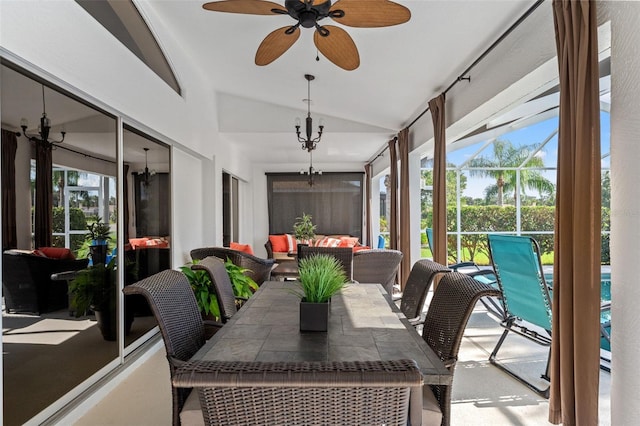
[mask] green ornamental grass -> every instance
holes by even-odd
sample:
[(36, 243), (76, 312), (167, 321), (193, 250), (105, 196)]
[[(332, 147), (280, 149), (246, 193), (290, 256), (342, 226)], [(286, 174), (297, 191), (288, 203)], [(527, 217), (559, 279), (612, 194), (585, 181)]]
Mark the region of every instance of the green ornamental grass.
[(346, 275), (339, 261), (335, 257), (328, 255), (320, 254), (299, 260), (299, 279), (300, 289), (296, 292), (305, 302), (316, 303), (323, 303), (328, 301), (331, 297), (345, 286), (346, 282)]

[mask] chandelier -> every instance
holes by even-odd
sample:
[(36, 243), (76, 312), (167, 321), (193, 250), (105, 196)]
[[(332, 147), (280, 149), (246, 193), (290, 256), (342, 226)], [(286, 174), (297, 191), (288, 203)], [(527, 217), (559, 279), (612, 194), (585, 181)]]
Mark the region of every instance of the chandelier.
[(61, 140), (50, 140), (49, 136), (51, 128), (51, 120), (47, 117), (45, 104), (45, 100), (44, 85), (42, 85), (42, 90), (43, 112), (38, 129), (38, 134), (28, 134), (27, 131), (28, 125), (28, 121), (26, 118), (22, 118), (20, 124), (21, 129), (22, 127), (23, 135), (33, 142), (40, 142), (38, 141), (46, 142), (52, 144), (63, 143), (66, 133), (63, 129), (61, 132), (62, 138)]
[(312, 135), (313, 121), (310, 114), (310, 105), (311, 101), (310, 92), (310, 82), (316, 78), (313, 75), (307, 74), (304, 76), (308, 83), (308, 97), (303, 101), (307, 101), (308, 111), (305, 126), (305, 138), (301, 137), (300, 126), (301, 128), (301, 122), (300, 118), (296, 118), (296, 123), (295, 127), (298, 140), (301, 144), (301, 148), (310, 152), (316, 148), (317, 143), (319, 143), (322, 135), (324, 126), (321, 118), (318, 128), (318, 136), (312, 140)]
[(145, 152), (145, 166), (143, 174), (143, 185), (148, 187), (149, 183), (150, 177), (156, 173), (154, 172), (150, 172), (148, 166), (148, 154), (149, 148), (142, 148)]
[(308, 170), (309, 171), (305, 170), (304, 169), (300, 170), (300, 174), (308, 174), (308, 182), (309, 186), (313, 186), (314, 182), (313, 176), (317, 174), (318, 175), (322, 175), (322, 171), (321, 170), (317, 170), (313, 167), (312, 158), (312, 153), (313, 152), (309, 151), (310, 157), (310, 164)]

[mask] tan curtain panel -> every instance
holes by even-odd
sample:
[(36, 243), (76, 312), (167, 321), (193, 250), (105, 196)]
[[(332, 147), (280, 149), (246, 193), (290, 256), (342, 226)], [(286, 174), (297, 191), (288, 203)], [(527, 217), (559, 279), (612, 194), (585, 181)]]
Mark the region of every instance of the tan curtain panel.
[(396, 137), (388, 142), (390, 157), (389, 193), (388, 197), (390, 216), (388, 219), (389, 237), (389, 248), (397, 250), (398, 248), (398, 197), (397, 193), (398, 181), (398, 170), (396, 144)]
[(560, 100), (556, 209), (551, 371), (551, 389), (549, 405), (549, 421), (556, 424), (575, 425), (598, 425), (600, 271), (601, 241), (601, 191), (599, 102), (596, 3), (588, 1), (563, 1), (553, 0), (553, 8), (559, 70)]
[(365, 232), (364, 234), (366, 238), (364, 242), (374, 248), (374, 242), (372, 238), (372, 220), (371, 205), (371, 201), (372, 169), (372, 163), (365, 164), (365, 183), (366, 187), (365, 194)]
[(2, 143), (1, 161), (2, 169), (2, 247), (3, 251), (12, 248), (17, 248), (16, 207), (15, 174), (15, 160), (17, 149), (17, 137), (15, 132), (2, 129), (1, 133)]
[(409, 129), (405, 128), (398, 134), (398, 146), (400, 161), (400, 201), (399, 234), (399, 246), (400, 250), (403, 254), (399, 272), (399, 280), (402, 291), (403, 289), (411, 268), (411, 246), (410, 242), (411, 238), (410, 215), (410, 194), (409, 190), (410, 186), (409, 177)]
[(45, 141), (37, 141), (36, 146), (35, 209), (34, 228), (34, 248), (46, 247), (51, 246), (53, 225), (53, 209), (52, 158), (52, 145)]
[(434, 261), (447, 266), (447, 231), (446, 226), (447, 222), (446, 215), (446, 145), (445, 98), (444, 93), (429, 101), (429, 108), (431, 112), (434, 130), (434, 155), (433, 178), (433, 250), (434, 250), (433, 257)]

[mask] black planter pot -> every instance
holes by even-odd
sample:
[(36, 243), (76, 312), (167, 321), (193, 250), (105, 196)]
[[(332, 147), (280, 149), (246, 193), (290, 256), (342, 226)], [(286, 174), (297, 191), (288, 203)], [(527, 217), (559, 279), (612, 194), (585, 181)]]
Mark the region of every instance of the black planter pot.
[(93, 245), (89, 247), (92, 261), (93, 265), (102, 264), (106, 264), (106, 259), (108, 246), (105, 244), (103, 245)]
[(330, 308), (329, 302), (321, 303), (310, 303), (303, 300), (300, 303), (300, 332), (313, 331), (326, 332), (328, 327), (328, 320)]
[[(109, 309), (99, 310), (94, 308), (95, 317), (99, 328), (104, 339), (108, 341), (113, 341), (117, 340), (117, 334), (118, 330), (117, 323), (117, 315), (113, 310)], [(134, 314), (132, 310), (128, 309), (125, 312), (125, 335), (128, 335), (131, 329), (134, 318)]]

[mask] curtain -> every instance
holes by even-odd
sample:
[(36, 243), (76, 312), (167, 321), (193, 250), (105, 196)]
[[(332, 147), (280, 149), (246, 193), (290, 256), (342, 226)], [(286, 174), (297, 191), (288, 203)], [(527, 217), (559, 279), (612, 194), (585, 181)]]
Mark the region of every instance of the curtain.
[(389, 209), (390, 213), (388, 220), (389, 240), (389, 248), (396, 250), (398, 249), (398, 199), (397, 193), (398, 181), (398, 176), (396, 144), (397, 139), (395, 138), (388, 142), (390, 157), (390, 165), (389, 188), (388, 201), (390, 205)]
[(124, 179), (123, 188), (123, 205), (124, 215), (123, 219), (124, 235), (124, 244), (128, 243), (129, 239), (129, 224), (130, 220), (129, 203), (129, 173), (130, 165), (125, 163), (123, 170)]
[(553, 5), (560, 87), (557, 186), (555, 232), (555, 244), (551, 370), (551, 389), (549, 405), (549, 421), (556, 424), (583, 425), (598, 423), (599, 347), (601, 212), (600, 132), (599, 78), (597, 39), (596, 3), (588, 1), (564, 1), (554, 0)]
[(52, 163), (52, 148), (50, 143), (40, 140), (36, 142), (36, 150), (35, 207), (34, 230), (34, 248), (47, 247), (51, 245), (53, 224), (53, 204)]
[(444, 93), (429, 101), (429, 108), (431, 112), (434, 130), (434, 155), (433, 178), (433, 256), (434, 261), (447, 266), (447, 240), (446, 199), (446, 137), (445, 133), (446, 129), (445, 112), (445, 95)]
[(2, 189), (2, 250), (13, 248), (17, 248), (16, 213), (15, 171), (15, 160), (17, 148), (17, 137), (15, 132), (2, 129), (1, 133), (2, 145), (2, 164)]
[(405, 128), (398, 134), (398, 147), (400, 159), (401, 172), (400, 177), (400, 201), (399, 234), (399, 246), (403, 256), (400, 267), (400, 281), (401, 289), (404, 290), (404, 286), (411, 269), (411, 248), (410, 239), (411, 235), (410, 218), (410, 194), (409, 189), (410, 185), (409, 178), (409, 129)]
[(365, 183), (366, 187), (365, 196), (365, 244), (367, 244), (373, 248), (375, 248), (377, 243), (373, 241), (372, 236), (372, 214), (371, 210), (372, 204), (371, 198), (372, 172), (372, 163), (365, 164)]
[(269, 229), (269, 234), (292, 234), (294, 221), (304, 213), (311, 215), (313, 223), (317, 226), (315, 234), (328, 235), (349, 235), (363, 239), (363, 234), (364, 200), (364, 172), (329, 172), (314, 176), (313, 186), (308, 185), (308, 175), (302, 175), (298, 173), (267, 173), (267, 186)]

